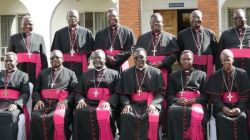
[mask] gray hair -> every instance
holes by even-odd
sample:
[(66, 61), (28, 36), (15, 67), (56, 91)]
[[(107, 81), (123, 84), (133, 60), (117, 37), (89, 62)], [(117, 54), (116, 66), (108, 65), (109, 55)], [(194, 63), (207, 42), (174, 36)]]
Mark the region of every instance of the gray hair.
[(234, 59), (234, 56), (232, 51), (228, 49), (224, 49), (220, 54), (220, 59), (221, 59), (226, 56), (230, 57), (230, 58)]
[(51, 59), (54, 54), (55, 53), (59, 53), (63, 58), (63, 53), (59, 50), (54, 50), (50, 52), (50, 57)]
[(98, 55), (102, 58), (100, 59), (104, 59), (105, 61), (106, 57), (105, 52), (103, 50), (100, 49), (96, 50), (93, 52), (92, 52), (91, 57), (92, 61), (93, 59), (96, 55)]
[(7, 52), (5, 55), (4, 59), (8, 58), (7, 57), (7, 56), (11, 56), (12, 55), (17, 62), (18, 59), (16, 53), (12, 52)]

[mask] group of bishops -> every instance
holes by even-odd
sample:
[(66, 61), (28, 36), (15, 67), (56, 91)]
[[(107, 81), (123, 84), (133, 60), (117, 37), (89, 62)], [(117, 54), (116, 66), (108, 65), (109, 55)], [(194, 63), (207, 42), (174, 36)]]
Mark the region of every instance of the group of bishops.
[[(206, 140), (209, 136), (207, 129), (215, 129), (207, 127), (210, 117), (214, 116), (216, 120), (216, 138), (220, 140), (249, 140), (249, 105), (250, 83), (249, 79), (250, 71), (250, 28), (246, 23), (246, 14), (244, 10), (240, 9), (235, 10), (233, 15), (235, 26), (223, 32), (218, 43), (214, 32), (202, 26), (202, 11), (196, 10), (190, 14), (190, 27), (180, 32), (177, 38), (173, 35), (163, 30), (163, 17), (158, 13), (152, 14), (150, 18), (151, 31), (141, 35), (137, 41), (132, 30), (119, 24), (119, 16), (116, 9), (112, 8), (107, 11), (108, 27), (98, 31), (94, 39), (91, 31), (79, 25), (79, 13), (75, 10), (68, 11), (67, 16), (68, 26), (58, 30), (55, 34), (51, 48), (50, 59), (51, 67), (48, 68), (48, 62), (43, 37), (33, 32), (33, 21), (29, 15), (23, 17), (21, 22), (23, 31), (11, 36), (8, 49), (4, 59), (5, 69), (0, 72), (0, 138), (7, 140), (16, 140), (18, 131), (18, 117), (22, 112), (25, 117), (26, 139), (37, 140), (79, 140), (83, 139), (94, 140), (114, 140), (118, 135), (120, 140), (134, 139), (145, 140), (155, 140), (162, 139), (162, 134), (167, 133), (167, 140)], [(29, 115), (26, 104), (29, 98), (31, 93), (33, 102), (31, 115)], [(173, 73), (171, 67), (177, 60), (180, 64), (181, 69)], [(128, 60), (132, 55), (134, 66), (129, 67)], [(34, 84), (33, 90), (30, 94), (30, 83)], [(93, 68), (89, 68), (89, 60), (92, 60)]]

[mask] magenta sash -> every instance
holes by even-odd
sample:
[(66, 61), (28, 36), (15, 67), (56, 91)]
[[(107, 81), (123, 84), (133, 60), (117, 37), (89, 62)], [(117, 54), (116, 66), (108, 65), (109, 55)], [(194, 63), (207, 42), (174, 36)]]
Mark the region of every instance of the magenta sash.
[[(159, 114), (149, 113), (148, 116), (149, 125), (148, 132), (148, 138), (151, 140), (157, 140), (158, 138), (158, 128), (159, 118)], [(131, 95), (131, 99), (134, 101), (147, 101), (147, 105), (150, 105), (154, 97), (152, 93), (150, 92), (141, 92), (140, 94), (138, 93), (134, 93)]]
[[(122, 51), (120, 50), (111, 50), (113, 51), (109, 50), (105, 50), (105, 54), (107, 55), (114, 56), (120, 53)], [(129, 63), (130, 62), (126, 61), (121, 65), (122, 71), (123, 71), (127, 69), (128, 67), (129, 69)]]
[[(65, 139), (64, 132), (64, 118), (66, 109), (62, 109), (57, 106), (55, 110), (53, 115), (54, 127), (54, 140), (63, 140)], [(64, 90), (52, 89), (43, 89), (41, 92), (42, 98), (47, 99), (59, 99), (57, 100), (61, 101), (65, 100), (68, 96), (68, 92)]]
[[(98, 106), (96, 110), (96, 115), (98, 123), (99, 129), (99, 140), (112, 140), (114, 139), (110, 125), (110, 110), (105, 109), (101, 109), (102, 104), (109, 99), (110, 95), (109, 89), (107, 88), (90, 88), (88, 89), (87, 98), (91, 100), (96, 100), (100, 101)], [(94, 93), (97, 92), (99, 93)]]
[[(196, 103), (194, 104), (193, 104), (191, 108), (192, 108), (191, 115), (191, 120), (190, 127), (184, 133), (184, 137), (185, 139), (196, 140), (204, 140), (204, 137), (202, 125), (202, 120), (204, 116), (203, 108), (201, 104)], [(182, 91), (184, 92), (179, 92), (175, 95), (177, 95), (177, 98), (181, 98), (181, 97), (189, 100), (197, 98), (199, 95), (200, 97), (200, 92), (198, 91)]]
[(36, 65), (36, 73), (35, 71), (36, 77), (37, 77), (42, 68), (41, 59), (40, 54), (31, 53), (31, 54), (29, 57), (28, 52), (24, 53), (17, 53), (18, 63), (22, 63), (26, 62), (31, 63), (35, 63)]
[(228, 93), (230, 92), (224, 92), (222, 96), (224, 102), (227, 103), (235, 104), (236, 103), (239, 101), (239, 94), (236, 92), (231, 92), (231, 94)]
[(82, 54), (74, 53), (72, 56), (69, 52), (69, 54), (63, 54), (64, 61), (67, 62), (78, 62), (82, 63), (82, 72), (86, 72), (88, 68), (88, 64), (86, 63), (88, 63), (87, 59), (87, 55), (86, 54)]
[(207, 66), (207, 70), (206, 74), (207, 72), (207, 77), (208, 77), (214, 72), (213, 67), (213, 56), (211, 55), (199, 55), (201, 56), (194, 54), (193, 64), (200, 65), (205, 65)]
[[(87, 99), (94, 100), (103, 101), (101, 100), (106, 100), (110, 97), (110, 93), (108, 88), (96, 88), (96, 89), (94, 88), (89, 88), (88, 91), (87, 95)], [(95, 94), (95, 91), (97, 90), (98, 94)]]
[(43, 89), (41, 92), (42, 98), (47, 99), (59, 99), (57, 100), (61, 101), (65, 100), (68, 96), (68, 91), (64, 90), (54, 89)]
[(233, 52), (234, 56), (234, 58), (250, 58), (250, 54), (249, 56), (250, 53), (250, 49), (242, 48), (243, 49), (235, 48), (234, 48), (229, 49)]
[[(0, 99), (8, 99), (6, 100), (10, 99), (17, 100), (20, 95), (20, 92), (18, 90), (10, 89), (6, 89), (6, 90), (8, 94), (5, 93), (5, 89), (0, 89)], [(25, 123), (26, 135), (26, 139), (29, 140), (30, 128), (30, 118), (28, 110), (26, 105), (23, 105), (23, 111), (25, 118)]]
[(197, 89), (197, 91), (185, 91), (181, 92), (181, 91), (176, 94), (177, 98), (184, 98), (188, 100), (190, 100), (198, 97), (199, 95), (200, 97), (200, 93)]
[[(162, 62), (166, 56), (147, 56), (147, 60), (151, 63), (155, 63)], [(163, 78), (165, 83), (165, 86), (167, 86), (167, 81), (168, 77), (167, 79), (168, 75), (167, 69), (162, 67), (163, 68), (160, 68), (162, 75)]]

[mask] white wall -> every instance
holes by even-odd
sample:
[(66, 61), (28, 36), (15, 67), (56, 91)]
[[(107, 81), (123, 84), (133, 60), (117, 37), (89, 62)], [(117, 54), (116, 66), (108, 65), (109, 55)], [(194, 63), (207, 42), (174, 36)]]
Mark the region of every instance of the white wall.
[(68, 10), (72, 9), (76, 9), (77, 10), (81, 13), (82, 12), (105, 12), (107, 9), (118, 6), (111, 0), (63, 0), (58, 6), (55, 11), (51, 21), (51, 43), (52, 43), (55, 32), (59, 29), (67, 25), (66, 17)]
[(26, 7), (18, 0), (0, 0), (0, 5), (1, 3), (0, 9), (0, 13), (1, 15), (12, 14), (24, 14), (28, 13), (28, 11)]
[[(150, 17), (153, 12), (153, 10), (158, 10), (175, 9), (194, 9), (198, 7), (198, 0), (142, 0), (142, 4), (141, 23), (141, 29), (142, 33), (144, 33), (150, 31), (150, 24), (149, 26)], [(184, 3), (184, 7), (173, 8), (169, 7), (169, 3)]]

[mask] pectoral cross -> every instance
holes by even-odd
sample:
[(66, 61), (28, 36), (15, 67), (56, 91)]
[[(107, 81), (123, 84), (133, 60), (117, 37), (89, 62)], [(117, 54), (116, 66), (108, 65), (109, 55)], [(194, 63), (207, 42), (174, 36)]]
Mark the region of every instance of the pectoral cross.
[(51, 86), (52, 89), (55, 85), (55, 83), (53, 82), (50, 84)]
[(137, 92), (139, 95), (139, 97), (142, 91), (140, 88), (137, 90)]
[(113, 50), (113, 46), (111, 46), (109, 50), (110, 50), (111, 53)]
[(75, 52), (72, 48), (70, 52), (71, 54), (71, 56), (73, 56)]
[(229, 95), (226, 97), (230, 100), (228, 101), (232, 101), (233, 97), (229, 92)]
[(199, 57), (201, 54), (201, 50), (199, 49), (197, 53)]
[(5, 89), (3, 94), (4, 94), (5, 97), (7, 97), (9, 93), (8, 93), (7, 89)]
[(243, 43), (241, 41), (240, 45), (238, 45), (240, 49), (244, 48), (242, 47), (246, 45), (243, 45)]
[(98, 96), (99, 93), (96, 89), (93, 93), (95, 98)]
[(153, 56), (155, 56), (157, 51), (158, 50), (154, 49), (151, 51), (153, 52)]
[(32, 52), (28, 52), (28, 54), (27, 54), (30, 60), (32, 54), (30, 53)]

